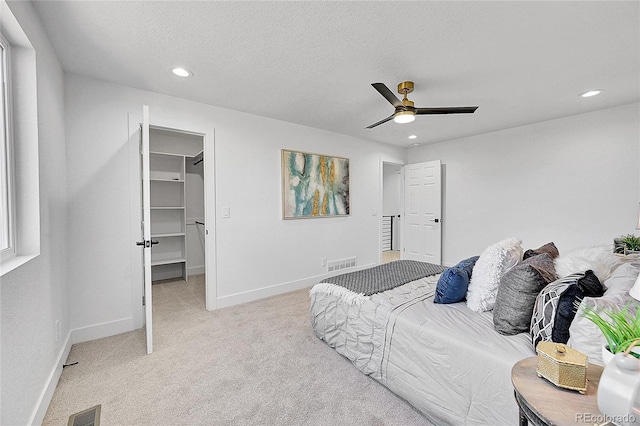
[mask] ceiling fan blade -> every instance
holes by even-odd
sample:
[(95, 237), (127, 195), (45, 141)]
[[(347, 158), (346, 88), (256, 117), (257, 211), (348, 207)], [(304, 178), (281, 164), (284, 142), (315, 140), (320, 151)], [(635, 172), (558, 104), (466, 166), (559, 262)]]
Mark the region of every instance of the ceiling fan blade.
[(472, 106), (470, 107), (440, 107), (418, 108), (415, 109), (415, 113), (420, 115), (429, 114), (449, 114), (470, 113), (474, 113), (479, 106)]
[(381, 83), (372, 83), (372, 86), (396, 108), (402, 107), (403, 108), (404, 106), (400, 99), (397, 98), (394, 94), (385, 84)]
[(378, 122), (366, 127), (368, 129), (370, 129), (386, 122), (394, 118), (395, 114), (392, 114), (392, 115)]

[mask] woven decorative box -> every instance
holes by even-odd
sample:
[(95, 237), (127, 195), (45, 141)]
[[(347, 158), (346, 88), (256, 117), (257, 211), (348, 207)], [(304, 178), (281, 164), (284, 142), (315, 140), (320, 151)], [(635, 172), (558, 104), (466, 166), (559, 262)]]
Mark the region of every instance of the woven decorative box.
[(587, 388), (587, 355), (563, 344), (545, 341), (542, 341), (537, 344), (536, 350), (538, 357), (538, 361), (536, 373), (539, 377), (543, 377), (558, 387), (579, 391), (580, 393), (584, 394)]

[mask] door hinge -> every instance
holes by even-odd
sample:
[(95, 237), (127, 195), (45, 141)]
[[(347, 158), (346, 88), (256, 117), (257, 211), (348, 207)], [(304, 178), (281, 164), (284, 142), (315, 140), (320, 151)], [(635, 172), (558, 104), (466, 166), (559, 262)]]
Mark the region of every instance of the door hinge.
[(142, 305), (145, 306), (146, 304), (146, 300), (145, 296), (142, 296)]

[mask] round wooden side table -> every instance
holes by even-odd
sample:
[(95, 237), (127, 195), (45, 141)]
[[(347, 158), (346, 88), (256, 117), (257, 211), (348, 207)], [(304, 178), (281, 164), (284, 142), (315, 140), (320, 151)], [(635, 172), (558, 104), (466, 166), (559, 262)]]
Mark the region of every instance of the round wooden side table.
[(593, 424), (606, 422), (605, 417), (599, 410), (597, 404), (597, 390), (599, 381), (603, 371), (601, 366), (589, 363), (587, 367), (587, 389), (584, 395), (576, 391), (559, 388), (545, 379), (537, 376), (536, 369), (538, 360), (535, 356), (518, 361), (512, 368), (512, 382), (514, 387), (516, 401), (520, 410), (520, 425), (525, 426), (530, 423), (537, 426), (545, 425), (558, 425)]

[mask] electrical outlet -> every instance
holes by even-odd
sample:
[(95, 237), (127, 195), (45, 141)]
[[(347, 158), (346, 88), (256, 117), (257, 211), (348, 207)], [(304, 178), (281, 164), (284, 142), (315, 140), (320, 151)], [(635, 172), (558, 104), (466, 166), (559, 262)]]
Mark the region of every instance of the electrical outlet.
[(324, 256), (321, 260), (321, 266), (327, 266), (327, 258), (325, 257)]

